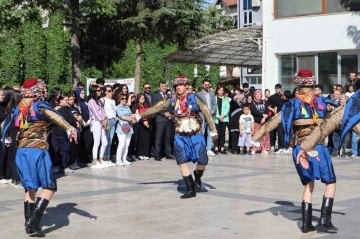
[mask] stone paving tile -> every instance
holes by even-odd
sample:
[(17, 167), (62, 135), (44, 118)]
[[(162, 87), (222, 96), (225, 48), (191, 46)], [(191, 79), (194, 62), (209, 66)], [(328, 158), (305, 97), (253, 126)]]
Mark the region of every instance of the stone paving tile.
[[(334, 224), (339, 227), (339, 234), (333, 235), (312, 233), (302, 234), (299, 229), (301, 222), (301, 193), (303, 189), (289, 155), (271, 155), (266, 156), (244, 157), (229, 155), (212, 158), (203, 178), (207, 192), (199, 193), (196, 198), (181, 201), (179, 197), (185, 188), (176, 163), (172, 160), (136, 162), (129, 167), (118, 167), (101, 170), (94, 170), (83, 168), (67, 176), (58, 179), (58, 191), (44, 216), (43, 226), (48, 238), (104, 239), (127, 238), (131, 239), (142, 238), (176, 239), (181, 238), (291, 238), (358, 238), (360, 231), (358, 216), (360, 212), (360, 193), (357, 189), (360, 176), (360, 160), (334, 158), (335, 171), (337, 168), (338, 185), (333, 217)], [(0, 239), (28, 238), (23, 229), (23, 189), (0, 184)], [(324, 185), (318, 182), (315, 187), (313, 220), (315, 224), (319, 216)], [(191, 165), (192, 171), (195, 165)]]

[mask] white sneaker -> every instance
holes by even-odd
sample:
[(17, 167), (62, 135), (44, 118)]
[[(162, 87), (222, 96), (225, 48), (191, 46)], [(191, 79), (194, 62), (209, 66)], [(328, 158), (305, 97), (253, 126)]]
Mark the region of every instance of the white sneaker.
[(255, 151), (251, 151), (251, 155), (255, 155), (256, 152)]
[(117, 165), (111, 161), (107, 161), (107, 164), (111, 167), (113, 167)]
[(144, 159), (149, 160), (150, 160), (150, 157), (144, 157)]
[(120, 166), (125, 166), (125, 164), (121, 161), (117, 161), (117, 163), (116, 164)]
[(208, 150), (207, 153), (208, 156), (215, 156), (215, 154), (212, 150)]
[(261, 152), (261, 154), (268, 155), (269, 155), (269, 152), (268, 152), (265, 150)]
[(95, 164), (93, 164), (91, 165), (91, 169), (102, 169), (105, 167), (103, 165), (98, 162)]
[(104, 161), (101, 163), (102, 167), (103, 165), (105, 169), (106, 168), (112, 167), (106, 162), (108, 161)]
[(138, 160), (145, 160), (146, 157), (142, 156), (137, 157), (140, 159)]
[(276, 147), (272, 146), (270, 151), (273, 152), (275, 152), (275, 148)]
[(123, 159), (123, 164), (127, 165), (131, 165), (131, 163), (125, 159), (124, 161)]
[(283, 154), (289, 154), (290, 153), (289, 150), (285, 149), (283, 152)]
[(8, 184), (8, 180), (4, 179), (1, 179), (0, 182), (2, 184)]
[(277, 154), (284, 154), (284, 150), (283, 149), (279, 149), (276, 153)]

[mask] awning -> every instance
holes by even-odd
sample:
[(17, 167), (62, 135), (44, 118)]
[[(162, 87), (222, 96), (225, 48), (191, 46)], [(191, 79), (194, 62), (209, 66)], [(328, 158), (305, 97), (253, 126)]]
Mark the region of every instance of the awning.
[(183, 51), (176, 51), (164, 58), (164, 62), (175, 63), (187, 63), (192, 64), (215, 65), (223, 65), (241, 67), (260, 67), (262, 63), (262, 27), (250, 27), (248, 28), (236, 29), (217, 33), (197, 40), (192, 43), (190, 49)]

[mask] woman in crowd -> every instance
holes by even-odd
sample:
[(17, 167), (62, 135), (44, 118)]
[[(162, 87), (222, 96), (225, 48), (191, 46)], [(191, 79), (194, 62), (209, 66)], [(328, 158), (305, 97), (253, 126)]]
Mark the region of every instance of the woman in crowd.
[(215, 114), (215, 123), (218, 134), (218, 139), (215, 140), (214, 145), (215, 150), (215, 154), (227, 154), (227, 153), (224, 148), (225, 140), (225, 132), (229, 121), (230, 101), (228, 97), (224, 96), (224, 88), (222, 85), (218, 85), (218, 86), (215, 93), (216, 93), (216, 100), (217, 106)]
[(110, 159), (112, 141), (115, 133), (116, 119), (116, 108), (115, 101), (112, 99), (113, 95), (113, 91), (111, 86), (109, 85), (104, 86), (105, 91), (105, 95), (101, 100), (102, 104), (104, 105), (104, 109), (107, 119), (108, 127), (107, 125), (106, 132), (105, 131), (108, 144), (107, 145), (105, 151), (104, 158), (104, 162), (110, 166), (115, 166), (116, 164), (112, 163)]
[[(253, 115), (255, 123), (254, 126), (254, 134), (258, 131), (268, 118), (266, 106), (264, 100), (262, 99), (262, 95), (261, 90), (255, 90), (254, 95), (254, 99), (253, 101), (250, 105), (250, 110), (252, 115)], [(267, 133), (261, 138), (260, 143), (260, 147), (252, 147), (251, 152), (253, 155), (257, 152), (255, 151), (261, 150), (261, 153), (264, 154), (269, 155), (268, 151), (270, 150), (270, 138), (269, 133)]]
[[(58, 126), (52, 126), (52, 144), (54, 148), (55, 154), (60, 160), (60, 173), (69, 173), (73, 171), (68, 168), (68, 160), (70, 149), (71, 144), (69, 139), (66, 134), (65, 130)], [(68, 94), (64, 93), (57, 97), (56, 104), (57, 105), (55, 108), (58, 112), (70, 125), (76, 129), (78, 125), (77, 121), (69, 109), (68, 98), (69, 100)]]
[[(132, 125), (133, 127), (133, 132), (130, 143), (128, 153), (128, 159), (131, 161), (137, 161), (138, 151), (137, 147), (138, 145), (138, 141), (140, 136), (139, 133), (139, 126), (138, 122), (137, 122)], [(135, 114), (137, 107), (136, 97), (135, 93), (131, 92), (130, 91), (129, 96), (131, 99), (131, 103), (129, 107), (131, 111), (132, 114)]]
[(353, 84), (349, 84), (348, 86), (347, 84), (347, 87), (345, 95), (349, 98), (355, 93), (355, 86)]
[[(141, 160), (150, 159), (150, 150), (151, 144), (150, 140), (151, 138), (149, 121), (145, 118), (143, 118), (139, 123), (139, 135), (142, 137), (139, 137), (138, 144), (137, 149), (138, 147), (138, 159)], [(145, 96), (143, 93), (140, 93), (139, 95), (138, 93), (136, 114), (141, 114), (141, 113), (146, 111), (149, 107), (146, 103)]]
[(53, 87), (55, 88), (51, 89), (49, 97), (47, 99), (48, 103), (53, 107), (56, 107), (56, 101), (57, 101), (59, 97), (62, 93), (61, 89), (57, 87)]
[[(6, 147), (4, 148), (0, 146), (0, 179), (1, 177), (0, 183), (8, 183), (16, 187), (20, 187), (21, 183), (19, 175), (17, 169), (15, 161), (15, 157), (17, 149), (16, 138), (18, 132), (17, 128), (13, 125), (11, 125), (9, 130), (11, 139), (11, 143)], [(21, 99), (20, 89), (16, 88), (6, 87), (0, 93), (0, 125), (5, 118), (2, 116), (7, 117), (8, 114), (10, 114), (12, 109), (18, 105)], [(1, 103), (1, 98), (3, 100)]]
[(79, 110), (81, 114), (82, 120), (81, 127), (82, 125), (81, 132), (80, 142), (83, 142), (85, 147), (82, 148), (87, 152), (83, 152), (88, 156), (87, 160), (91, 159), (92, 161), (92, 156), (91, 154), (92, 150), (93, 138), (92, 133), (90, 129), (90, 113), (89, 111), (88, 104), (85, 99), (86, 99), (85, 93), (84, 89), (79, 87), (75, 91), (75, 105)]
[(82, 129), (82, 123), (83, 121), (80, 110), (75, 106), (75, 101), (76, 95), (75, 97), (75, 92), (71, 92), (69, 95), (68, 103), (70, 112), (71, 112), (77, 121), (78, 123), (77, 134), (78, 142), (71, 142), (70, 152), (69, 161), (69, 168), (73, 170), (79, 169), (79, 150), (81, 146), (80, 136)]
[[(93, 135), (94, 142), (92, 152), (92, 164), (91, 169), (101, 169), (109, 166), (104, 162), (104, 155), (107, 144), (108, 144), (105, 132), (107, 128), (107, 120), (103, 105), (100, 100), (101, 93), (101, 89), (98, 85), (94, 85), (90, 87), (90, 99), (88, 105), (90, 116), (90, 128)], [(98, 150), (101, 143), (100, 152)]]
[(264, 94), (265, 98), (264, 96), (263, 100), (265, 103), (270, 97), (270, 90), (269, 89), (265, 89)]
[(125, 94), (119, 94), (118, 97), (118, 101), (119, 103), (116, 110), (117, 114), (118, 119), (119, 117), (119, 122), (116, 128), (117, 137), (119, 142), (118, 145), (116, 156), (116, 163), (121, 166), (130, 165), (131, 165), (131, 163), (127, 161), (126, 156), (127, 158), (128, 149), (131, 139), (133, 132), (132, 124), (136, 122), (131, 116), (132, 115), (131, 110), (126, 104), (127, 100), (127, 98)]

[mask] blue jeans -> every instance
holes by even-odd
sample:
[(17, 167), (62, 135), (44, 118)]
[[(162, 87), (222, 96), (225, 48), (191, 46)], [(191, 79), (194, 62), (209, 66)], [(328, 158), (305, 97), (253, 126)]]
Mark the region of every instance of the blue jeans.
[(333, 144), (334, 146), (333, 150), (333, 154), (337, 153), (341, 146), (342, 150), (342, 155), (345, 155), (346, 153), (346, 148), (348, 140), (348, 136), (345, 137), (342, 143), (340, 142), (341, 130), (342, 129), (336, 129), (333, 133)]
[(202, 130), (204, 135), (207, 133), (206, 144), (206, 151), (207, 151), (211, 150), (212, 146), (212, 138), (210, 134), (210, 129), (208, 125), (207, 124), (203, 124)]
[(106, 130), (106, 137), (108, 142), (107, 146), (105, 150), (104, 157), (110, 157), (112, 141), (114, 136), (115, 131), (116, 121), (115, 119), (109, 119), (108, 122), (109, 128), (110, 129)]
[(351, 142), (352, 148), (352, 154), (357, 156), (358, 154), (358, 134), (355, 132), (353, 131), (351, 132), (352, 136), (352, 144)]

